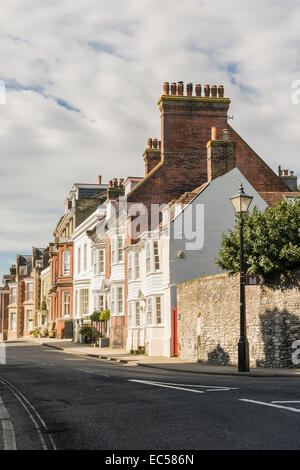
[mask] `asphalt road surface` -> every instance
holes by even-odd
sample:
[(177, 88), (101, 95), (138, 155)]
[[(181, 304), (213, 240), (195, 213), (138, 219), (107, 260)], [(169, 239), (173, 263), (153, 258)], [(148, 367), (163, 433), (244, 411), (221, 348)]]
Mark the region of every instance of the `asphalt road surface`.
[(116, 450), (164, 450), (264, 449), (300, 449), (300, 378), (264, 378), (206, 375), (201, 374), (169, 371), (120, 364), (72, 355), (50, 348), (26, 342), (13, 342), (6, 345), (7, 364), (0, 365), (0, 415), (6, 412), (13, 426), (16, 448), (20, 450), (34, 449), (83, 450), (93, 449)]

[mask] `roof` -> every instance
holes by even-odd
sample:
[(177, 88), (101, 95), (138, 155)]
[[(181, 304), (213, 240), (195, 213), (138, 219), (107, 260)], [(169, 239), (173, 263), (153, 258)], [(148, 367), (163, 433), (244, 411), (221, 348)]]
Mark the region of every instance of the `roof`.
[(284, 200), (291, 197), (298, 196), (299, 199), (300, 197), (300, 191), (295, 192), (289, 191), (285, 192), (259, 192), (262, 197), (267, 203), (267, 204), (271, 206), (282, 200)]

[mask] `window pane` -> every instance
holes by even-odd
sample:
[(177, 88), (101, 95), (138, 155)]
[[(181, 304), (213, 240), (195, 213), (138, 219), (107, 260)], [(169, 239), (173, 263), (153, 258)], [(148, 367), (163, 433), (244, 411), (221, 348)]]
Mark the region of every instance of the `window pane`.
[(148, 298), (147, 299), (147, 324), (150, 325), (151, 325), (153, 321), (152, 320), (152, 298), (150, 297)]
[(118, 261), (121, 262), (123, 261), (123, 238), (124, 237), (120, 236), (118, 238)]
[(154, 262), (155, 270), (159, 270), (160, 268), (159, 252), (158, 247), (158, 243), (156, 240), (153, 244), (154, 254)]
[(151, 258), (150, 243), (147, 243), (146, 246), (146, 272), (149, 273), (151, 269)]
[(138, 279), (140, 276), (140, 272), (139, 257), (139, 253), (135, 253), (135, 279)]
[(132, 302), (129, 302), (128, 305), (128, 326), (129, 328), (132, 327)]
[(161, 308), (161, 297), (156, 297), (156, 320), (157, 324), (161, 324), (162, 323)]
[(69, 274), (70, 272), (70, 251), (63, 251), (63, 274)]
[(78, 248), (78, 275), (81, 271), (81, 250), (82, 249)]
[(33, 283), (28, 283), (27, 286), (27, 300), (32, 300), (33, 298)]
[(128, 281), (131, 281), (132, 279), (132, 254), (130, 253), (128, 257)]
[(123, 287), (118, 287), (118, 313), (123, 313)]
[(139, 326), (140, 324), (140, 303), (139, 301), (135, 303), (136, 311), (136, 326)]

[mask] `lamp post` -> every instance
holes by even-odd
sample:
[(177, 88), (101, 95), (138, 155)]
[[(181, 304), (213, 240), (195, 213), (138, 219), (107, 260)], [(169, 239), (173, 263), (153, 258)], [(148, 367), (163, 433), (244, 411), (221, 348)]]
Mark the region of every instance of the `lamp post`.
[(247, 212), (253, 198), (253, 196), (246, 195), (241, 182), (239, 189), (239, 193), (236, 195), (231, 197), (230, 200), (236, 213), (240, 215), (240, 336), (238, 344), (238, 372), (249, 372), (249, 347), (246, 330), (246, 314), (245, 291), (245, 283), (244, 260), (244, 250), (243, 231), (244, 223), (243, 214)]

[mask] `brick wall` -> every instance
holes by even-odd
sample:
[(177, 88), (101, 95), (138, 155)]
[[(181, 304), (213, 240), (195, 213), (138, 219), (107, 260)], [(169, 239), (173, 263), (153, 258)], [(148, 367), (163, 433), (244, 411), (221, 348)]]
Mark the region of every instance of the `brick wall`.
[[(237, 365), (237, 345), (239, 338), (239, 276), (230, 276), (226, 273), (197, 279), (178, 285), (178, 312), (180, 316), (178, 323), (178, 335), (179, 357), (186, 359), (221, 365)], [(249, 343), (250, 361), (250, 367), (293, 367), (292, 358), (292, 342), (300, 339), (300, 270), (295, 270), (292, 278), (282, 281), (278, 279), (264, 286), (246, 286), (247, 335)]]
[(254, 151), (237, 133), (231, 126), (228, 126), (231, 132), (231, 139), (236, 142), (236, 165), (251, 184), (258, 192), (265, 191), (281, 191), (288, 192), (289, 188)]

